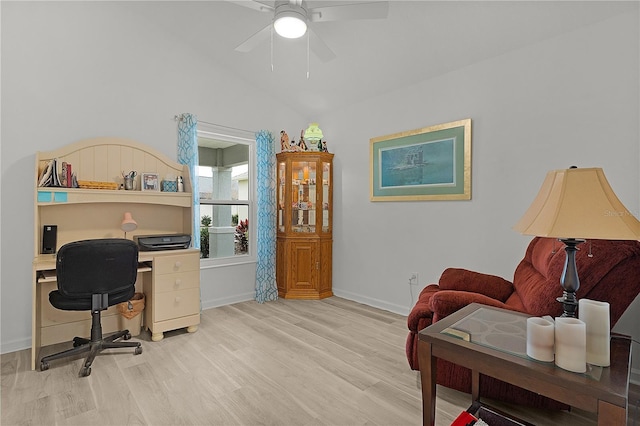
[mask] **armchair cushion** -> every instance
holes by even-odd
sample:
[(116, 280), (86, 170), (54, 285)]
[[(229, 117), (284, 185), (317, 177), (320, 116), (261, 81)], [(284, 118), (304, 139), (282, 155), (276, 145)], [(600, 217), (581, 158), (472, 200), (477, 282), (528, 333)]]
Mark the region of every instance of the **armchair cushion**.
[(466, 292), (477, 293), (502, 302), (505, 302), (514, 290), (512, 283), (498, 276), (457, 268), (447, 268), (442, 274), (439, 280), (439, 286), (440, 290), (461, 290)]
[(431, 297), (431, 309), (433, 313), (433, 323), (445, 317), (474, 302), (505, 309), (512, 309), (501, 301), (482, 294), (465, 291), (447, 290), (440, 290)]

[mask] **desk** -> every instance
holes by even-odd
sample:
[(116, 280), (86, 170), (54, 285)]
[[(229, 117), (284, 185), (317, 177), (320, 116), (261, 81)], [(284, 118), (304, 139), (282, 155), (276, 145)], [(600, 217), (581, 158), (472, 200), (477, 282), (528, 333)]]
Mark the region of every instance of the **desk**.
[[(136, 291), (145, 293), (144, 328), (149, 329), (153, 341), (162, 340), (164, 331), (187, 327), (187, 332), (195, 332), (200, 322), (199, 250), (195, 249), (164, 251), (140, 252)], [(55, 273), (56, 263), (56, 255), (39, 255), (34, 261), (32, 321), (32, 351), (31, 368), (35, 369), (40, 356), (41, 347), (72, 340), (76, 336), (89, 337), (91, 326), (91, 315), (89, 311), (60, 311), (49, 304), (48, 294), (57, 288)], [(102, 312), (102, 321), (103, 333), (115, 332), (122, 328), (116, 305)]]
[[(41, 347), (69, 340), (76, 336), (90, 335), (91, 317), (89, 312), (60, 311), (50, 305), (47, 294), (57, 288), (55, 274), (57, 256), (40, 254), (44, 225), (57, 225), (57, 249), (68, 242), (89, 239), (122, 237), (121, 223), (125, 212), (131, 214), (138, 224), (136, 235), (193, 234), (194, 219), (192, 187), (189, 168), (170, 159), (153, 148), (132, 140), (117, 138), (97, 138), (76, 142), (50, 152), (38, 152), (35, 159), (34, 178), (34, 253), (32, 287), (32, 370), (35, 368)], [(200, 321), (199, 249), (140, 252), (136, 291), (145, 293), (144, 327), (150, 330), (154, 341), (162, 339), (164, 331), (186, 327), (189, 332), (195, 331)], [(39, 187), (40, 177), (52, 164), (64, 164), (81, 180), (97, 183), (99, 187), (120, 187), (123, 183), (123, 175), (132, 171), (157, 173), (161, 177), (183, 177), (184, 192), (142, 191), (60, 187)], [(105, 333), (119, 330), (120, 315), (112, 307), (102, 313), (102, 326)], [(142, 188), (138, 178), (137, 187)]]
[[(626, 425), (631, 339), (627, 336), (613, 335), (611, 342), (611, 366), (606, 368), (594, 367), (591, 374), (580, 374), (567, 371), (557, 367), (552, 363), (539, 362), (527, 357), (518, 355), (513, 352), (498, 349), (487, 341), (477, 341), (471, 332), (468, 341), (444, 330), (453, 328), (458, 331), (460, 322), (470, 319), (482, 310), (508, 316), (514, 322), (524, 319), (526, 324), (527, 315), (511, 311), (486, 306), (474, 303), (424, 329), (419, 333), (418, 352), (422, 386), (423, 412), (423, 425), (435, 425), (435, 417), (437, 358), (441, 358), (463, 366), (472, 370), (472, 402), (480, 401), (479, 384), (481, 373), (549, 397), (577, 408), (598, 413), (598, 425)], [(493, 328), (491, 335), (492, 340), (499, 338), (513, 347), (519, 337)]]

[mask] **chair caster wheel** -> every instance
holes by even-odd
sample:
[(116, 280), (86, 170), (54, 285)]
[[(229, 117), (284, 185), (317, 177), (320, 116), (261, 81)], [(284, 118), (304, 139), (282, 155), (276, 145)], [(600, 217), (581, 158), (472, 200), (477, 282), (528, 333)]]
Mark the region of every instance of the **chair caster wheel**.
[(135, 348), (134, 355), (138, 355), (142, 353), (142, 347), (140, 346)]
[(132, 337), (131, 333), (126, 333), (123, 337), (124, 340), (130, 340)]
[(47, 362), (41, 362), (40, 367), (40, 371), (45, 371), (49, 369), (49, 363)]
[(80, 370), (80, 374), (82, 377), (86, 377), (90, 375), (91, 373), (91, 367), (84, 367)]

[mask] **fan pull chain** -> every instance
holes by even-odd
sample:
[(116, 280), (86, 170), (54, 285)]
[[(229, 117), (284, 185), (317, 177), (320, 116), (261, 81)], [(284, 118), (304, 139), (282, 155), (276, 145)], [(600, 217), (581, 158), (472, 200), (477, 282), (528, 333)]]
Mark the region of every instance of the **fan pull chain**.
[(555, 254), (556, 252), (556, 239), (554, 239), (553, 242), (552, 250), (552, 254)]
[(306, 76), (308, 80), (310, 76), (309, 64), (309, 60), (310, 40), (310, 32), (308, 29), (307, 34), (307, 72)]
[(591, 240), (589, 240), (589, 248), (588, 257), (591, 258), (593, 257), (592, 248)]

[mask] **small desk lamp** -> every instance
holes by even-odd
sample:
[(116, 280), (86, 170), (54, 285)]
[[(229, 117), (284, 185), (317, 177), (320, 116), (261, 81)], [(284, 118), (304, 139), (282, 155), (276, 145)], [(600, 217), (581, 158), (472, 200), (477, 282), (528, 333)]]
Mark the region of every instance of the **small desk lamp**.
[(588, 239), (623, 240), (640, 240), (640, 222), (627, 210), (614, 193), (601, 168), (572, 168), (564, 170), (555, 170), (548, 173), (534, 201), (513, 229), (524, 234), (545, 237), (556, 237), (565, 244), (566, 259), (560, 285), (564, 289), (563, 296), (558, 298), (559, 302), (563, 303), (564, 317), (575, 317), (578, 303), (575, 294), (580, 285), (575, 257), (578, 245)]
[(123, 230), (125, 234), (124, 235), (125, 240), (126, 238), (126, 234), (127, 232), (131, 232), (137, 229), (137, 222), (132, 218), (132, 214), (130, 212), (126, 212), (125, 211), (123, 220), (121, 224), (121, 230)]

